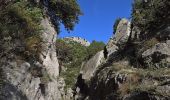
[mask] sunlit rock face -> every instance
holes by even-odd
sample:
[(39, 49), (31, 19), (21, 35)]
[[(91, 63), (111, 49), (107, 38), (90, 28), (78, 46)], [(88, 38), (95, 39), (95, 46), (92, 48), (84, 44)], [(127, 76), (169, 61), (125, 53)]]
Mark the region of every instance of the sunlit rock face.
[(131, 28), (130, 29), (131, 25), (131, 22), (124, 18), (122, 19), (121, 19), (117, 27), (115, 35), (114, 33), (113, 35), (109, 40), (106, 47), (107, 48), (108, 56), (109, 56), (114, 53), (119, 49), (123, 49), (125, 46), (130, 36)]
[(59, 67), (58, 60), (56, 56), (55, 42), (56, 40), (56, 32), (54, 28), (50, 22), (48, 18), (46, 18), (42, 20), (42, 25), (44, 28), (43, 35), (42, 33), (43, 43), (44, 41), (43, 46), (43, 50), (40, 56), (41, 59), (43, 64), (47, 70), (50, 75), (56, 77), (59, 75)]
[(124, 18), (122, 19), (121, 19), (117, 27), (117, 29), (115, 35), (115, 39), (116, 43), (121, 45), (122, 43), (126, 43), (127, 42), (130, 35), (130, 29), (131, 31), (130, 27), (131, 23), (126, 19)]
[(85, 39), (84, 39), (80, 37), (66, 37), (63, 39), (67, 42), (71, 42), (71, 41), (79, 43), (84, 46), (90, 46), (90, 42)]
[(113, 35), (109, 40), (108, 44), (107, 45), (108, 48), (113, 47), (111, 46), (116, 45), (121, 44), (119, 45), (126, 43), (127, 42), (130, 35), (131, 29), (131, 22), (128, 20), (124, 18), (122, 19), (121, 19), (117, 27), (115, 35), (114, 33)]

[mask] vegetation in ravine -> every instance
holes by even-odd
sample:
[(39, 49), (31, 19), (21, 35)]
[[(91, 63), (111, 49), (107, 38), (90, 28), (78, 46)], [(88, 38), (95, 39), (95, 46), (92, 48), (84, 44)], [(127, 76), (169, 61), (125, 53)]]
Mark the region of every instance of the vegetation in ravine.
[(99, 51), (103, 50), (105, 44), (102, 42), (93, 41), (89, 47), (84, 46), (76, 42), (70, 41), (71, 42), (67, 42), (61, 39), (58, 39), (56, 42), (56, 47), (57, 57), (58, 57), (61, 69), (60, 76), (61, 76), (65, 79), (66, 85), (66, 87), (72, 87), (75, 83), (77, 75), (78, 76), (82, 63), (83, 62), (87, 60), (97, 53)]

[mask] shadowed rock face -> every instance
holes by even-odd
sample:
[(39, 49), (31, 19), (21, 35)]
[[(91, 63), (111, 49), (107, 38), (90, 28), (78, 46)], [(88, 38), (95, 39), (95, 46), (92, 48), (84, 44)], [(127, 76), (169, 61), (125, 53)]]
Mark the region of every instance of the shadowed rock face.
[[(59, 70), (58, 68), (59, 66), (58, 61), (56, 56), (55, 47), (54, 45), (56, 36), (56, 32), (50, 23), (50, 21), (46, 18), (41, 21), (45, 30), (42, 33), (42, 37), (44, 42), (43, 46), (43, 50), (40, 56), (40, 59), (22, 59), (18, 57), (15, 53), (16, 52), (21, 52), (20, 50), (16, 49), (15, 48), (15, 52), (11, 52), (9, 55), (5, 56), (0, 59), (0, 64), (2, 64), (3, 71), (6, 77), (6, 82), (2, 88), (2, 99), (0, 100), (54, 100), (59, 100), (61, 99), (61, 95), (59, 90), (58, 89), (58, 82), (57, 78), (59, 74)], [(21, 38), (15, 38), (17, 39), (13, 41), (15, 41), (18, 43), (14, 43), (16, 47), (24, 47), (24, 45)], [(16, 41), (21, 41), (19, 42)]]
[(10, 84), (6, 84), (4, 88), (1, 92), (3, 95), (0, 95), (0, 100), (29, 100), (25, 94), (24, 95), (21, 91), (17, 91), (19, 90), (14, 86)]

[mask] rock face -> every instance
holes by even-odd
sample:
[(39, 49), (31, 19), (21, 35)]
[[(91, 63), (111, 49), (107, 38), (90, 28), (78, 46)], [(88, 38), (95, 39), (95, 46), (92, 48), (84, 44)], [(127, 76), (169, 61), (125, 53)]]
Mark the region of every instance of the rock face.
[(168, 40), (164, 43), (159, 43), (155, 45), (155, 46), (150, 49), (149, 49), (144, 52), (143, 51), (142, 57), (144, 61), (144, 64), (149, 67), (153, 67), (155, 66), (157, 68), (163, 67), (167, 67), (170, 68), (170, 40)]
[(141, 32), (139, 28), (135, 26), (132, 28), (131, 36), (131, 40), (139, 40), (140, 38), (139, 37)]
[[(43, 36), (42, 36), (44, 44), (43, 45), (42, 53), (40, 53), (40, 59), (33, 59), (35, 58), (27, 59), (22, 59), (22, 57), (18, 57), (17, 53), (24, 51), (25, 50), (19, 49), (15, 49), (15, 52), (12, 52), (8, 55), (1, 58), (0, 63), (1, 64), (2, 64), (3, 71), (6, 77), (6, 82), (2, 88), (2, 94), (0, 97), (1, 100), (61, 100), (61, 96), (60, 92), (58, 88), (58, 82), (57, 78), (59, 74), (59, 66), (58, 61), (56, 56), (55, 47), (54, 45), (56, 36), (56, 32), (50, 23), (50, 21), (46, 18), (42, 20), (42, 26), (46, 29), (42, 32)], [(13, 42), (16, 48), (19, 47), (19, 48), (24, 47), (24, 44), (21, 37), (17, 38), (15, 38), (14, 42)]]
[(100, 64), (101, 65), (104, 60), (104, 57), (103, 50), (99, 52), (92, 58), (83, 65), (82, 66), (80, 73), (81, 75), (82, 73), (82, 79), (88, 80), (92, 77), (93, 77), (94, 74), (97, 68), (97, 66), (98, 68)]
[[(159, 38), (160, 41), (155, 41), (160, 43), (149, 45), (145, 50), (145, 44), (140, 44), (141, 37), (140, 36), (140, 30), (134, 26), (131, 31), (130, 27), (130, 23), (127, 19), (122, 19), (119, 24), (117, 28), (118, 28), (116, 32), (115, 37), (111, 37), (106, 47), (107, 54), (107, 58), (101, 62), (103, 63), (98, 64), (99, 58), (99, 52), (95, 56), (85, 63), (84, 63), (77, 80), (75, 92), (75, 98), (78, 100), (170, 100), (170, 90), (169, 86), (170, 84), (169, 79), (170, 81), (170, 76), (169, 72), (170, 64), (169, 59), (170, 61), (170, 50), (169, 45), (170, 47), (169, 34), (169, 28), (159, 32), (155, 36), (155, 38)], [(144, 68), (139, 65), (136, 67), (130, 62), (137, 62), (142, 65), (142, 64), (152, 68), (153, 67), (158, 69), (138, 69), (137, 67)], [(134, 55), (140, 50), (141, 49), (139, 55)], [(138, 56), (142, 59), (138, 61)], [(137, 40), (138, 42), (133, 43)], [(139, 45), (139, 49), (137, 48)], [(145, 40), (148, 41), (150, 40)]]
[(69, 41), (67, 42), (72, 41), (79, 43), (84, 46), (89, 46), (90, 44), (90, 42), (86, 40), (79, 37), (65, 37), (64, 40)]
[(122, 19), (121, 19), (117, 27), (117, 29), (115, 35), (115, 40), (116, 44), (122, 45), (122, 44), (127, 42), (130, 35), (131, 30), (130, 27), (131, 23), (126, 19), (124, 18)]
[[(58, 84), (57, 81), (53, 80), (47, 84), (42, 83), (42, 78), (38, 77), (33, 77), (29, 70), (30, 67), (33, 67), (27, 62), (23, 62), (20, 66), (14, 61), (15, 62), (10, 62), (9, 65), (8, 65), (4, 67), (8, 67), (3, 71), (7, 72), (6, 75), (8, 82), (9, 80), (8, 84), (5, 85), (2, 92), (4, 93), (4, 96), (0, 99), (3, 100), (52, 100), (52, 98), (60, 99), (60, 95), (57, 87), (55, 86)], [(16, 67), (18, 68), (15, 68)]]
[(109, 56), (110, 55), (119, 49), (122, 49), (127, 42), (130, 36), (131, 29), (130, 28), (131, 23), (126, 19), (124, 18), (122, 19), (121, 19), (117, 27), (117, 29), (115, 35), (112, 36), (107, 44), (106, 49), (107, 47), (108, 55)]
[(57, 77), (59, 74), (59, 66), (58, 61), (56, 55), (55, 43), (56, 39), (56, 33), (57, 33), (52, 25), (51, 23), (50, 25), (50, 22), (48, 18), (44, 18), (46, 19), (43, 19), (41, 23), (45, 30), (42, 35), (43, 41), (44, 42), (43, 45), (43, 50), (40, 56), (41, 60), (42, 60), (43, 64), (47, 70), (50, 75), (51, 73), (51, 76)]

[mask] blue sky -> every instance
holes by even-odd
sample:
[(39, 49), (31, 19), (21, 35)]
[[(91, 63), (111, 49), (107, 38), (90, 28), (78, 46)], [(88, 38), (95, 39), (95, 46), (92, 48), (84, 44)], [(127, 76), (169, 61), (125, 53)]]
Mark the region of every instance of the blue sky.
[(92, 40), (101, 41), (107, 43), (109, 39), (112, 35), (113, 31), (113, 25), (116, 18), (120, 17), (120, 18), (124, 17), (126, 18), (130, 18), (131, 10), (131, 5), (133, 0), (78, 0), (78, 2), (82, 11), (85, 14), (82, 16), (80, 16), (80, 19), (79, 24), (76, 25), (73, 31), (69, 33), (65, 30), (63, 26), (61, 28), (61, 32), (59, 36), (60, 38), (68, 36), (76, 36), (84, 38), (91, 42)]

